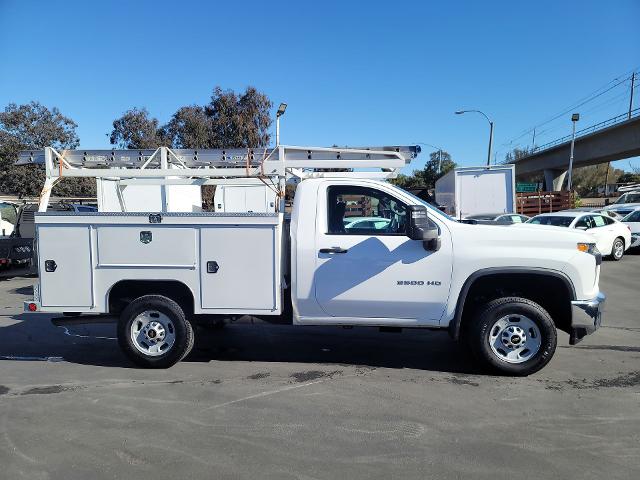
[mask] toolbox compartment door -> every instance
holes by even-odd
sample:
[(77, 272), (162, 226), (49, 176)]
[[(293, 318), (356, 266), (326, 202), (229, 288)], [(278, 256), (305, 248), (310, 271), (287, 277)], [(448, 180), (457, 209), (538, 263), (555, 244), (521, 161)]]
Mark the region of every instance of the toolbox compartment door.
[(135, 267), (178, 268), (196, 269), (196, 229), (191, 227), (159, 226), (145, 224), (140, 226), (97, 226), (98, 268), (114, 267), (127, 268)]
[(80, 226), (37, 226), (38, 246), (38, 256), (41, 298), (42, 307), (93, 307), (92, 267), (92, 259), (90, 229), (88, 225)]
[(276, 225), (256, 225), (252, 226), (215, 227), (201, 228), (200, 233), (201, 253), (200, 264), (202, 309), (232, 309), (240, 312), (244, 310), (257, 310), (272, 311), (276, 309), (276, 292), (277, 288), (276, 273)]

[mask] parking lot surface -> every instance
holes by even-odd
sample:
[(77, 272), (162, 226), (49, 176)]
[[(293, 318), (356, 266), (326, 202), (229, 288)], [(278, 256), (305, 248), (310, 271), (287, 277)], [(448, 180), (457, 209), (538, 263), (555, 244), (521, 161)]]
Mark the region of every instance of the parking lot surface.
[(169, 370), (151, 371), (134, 368), (118, 350), (114, 324), (53, 326), (50, 315), (21, 314), (22, 301), (30, 296), (33, 279), (18, 278), (0, 281), (0, 479), (204, 478), (305, 479), (412, 478), (519, 478), (640, 479), (640, 318), (639, 314), (640, 254), (603, 264), (601, 286), (608, 296), (604, 327), (575, 347), (568, 346), (568, 335), (559, 331), (559, 346), (553, 361), (542, 371), (527, 378), (493, 377), (479, 371), (465, 348), (452, 342), (445, 332), (409, 331), (382, 334), (376, 330), (234, 324), (220, 330), (201, 331), (192, 356)]

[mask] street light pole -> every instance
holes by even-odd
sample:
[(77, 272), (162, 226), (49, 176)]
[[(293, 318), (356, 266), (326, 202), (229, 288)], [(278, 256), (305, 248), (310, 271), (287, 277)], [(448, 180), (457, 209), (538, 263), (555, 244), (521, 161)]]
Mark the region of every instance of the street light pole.
[(285, 113), (287, 106), (287, 104), (283, 103), (281, 103), (276, 113), (276, 147), (280, 145), (280, 117)]
[(494, 124), (492, 120), (483, 112), (479, 110), (460, 110), (453, 113), (458, 115), (471, 112), (480, 114), (484, 116), (489, 123), (490, 127), (490, 133), (488, 150), (487, 161), (487, 166), (491, 166), (491, 158), (492, 150), (493, 136)]
[(572, 137), (570, 150), (570, 154), (568, 174), (568, 184), (567, 182), (568, 191), (571, 191), (572, 187), (572, 172), (574, 155), (575, 135), (576, 128), (576, 124), (580, 117), (579, 113), (574, 113), (571, 118), (572, 122)]
[(493, 121), (490, 121), (490, 134), (488, 152), (487, 162), (487, 166), (490, 166), (491, 164), (492, 145), (493, 141), (493, 133), (494, 125)]
[(633, 72), (631, 78), (631, 83), (630, 98), (628, 114), (628, 119), (631, 119), (632, 112), (633, 106), (633, 102), (635, 83), (635, 72)]

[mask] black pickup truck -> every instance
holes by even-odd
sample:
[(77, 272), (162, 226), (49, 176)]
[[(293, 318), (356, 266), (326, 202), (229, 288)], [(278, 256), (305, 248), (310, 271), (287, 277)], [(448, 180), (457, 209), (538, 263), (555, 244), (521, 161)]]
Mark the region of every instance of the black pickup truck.
[[(32, 273), (32, 265), (35, 266), (34, 255), (34, 238), (35, 234), (34, 215), (38, 208), (37, 204), (24, 204), (20, 205), (7, 202), (1, 202), (0, 206), (3, 222), (2, 236), (0, 236), (0, 266), (5, 274), (9, 269), (13, 270), (18, 269), (26, 269), (26, 273)], [(12, 230), (7, 232), (7, 224), (13, 224)]]

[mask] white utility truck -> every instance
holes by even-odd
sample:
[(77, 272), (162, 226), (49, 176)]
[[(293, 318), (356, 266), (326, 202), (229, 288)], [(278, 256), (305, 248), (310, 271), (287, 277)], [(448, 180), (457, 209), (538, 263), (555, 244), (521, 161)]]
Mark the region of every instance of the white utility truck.
[(444, 211), (457, 219), (462, 219), (472, 215), (515, 213), (515, 165), (507, 164), (503, 165), (478, 167), (462, 167), (452, 170), (436, 181), (435, 188), (435, 194), (437, 205), (445, 206)]
[[(22, 152), (18, 164), (45, 163), (46, 178), (36, 218), (39, 273), (33, 300), (25, 302), (25, 311), (77, 314), (107, 314), (119, 316), (118, 342), (129, 358), (142, 367), (170, 367), (188, 354), (194, 343), (193, 325), (204, 319), (254, 316), (268, 322), (300, 325), (370, 326), (395, 331), (404, 328), (447, 329), (453, 338), (462, 340), (484, 365), (504, 374), (527, 375), (549, 363), (557, 344), (556, 328), (568, 332), (572, 345), (599, 327), (605, 298), (598, 286), (601, 256), (588, 234), (554, 227), (467, 224), (459, 222), (388, 182), (417, 155), (420, 147), (319, 148), (280, 145), (272, 149), (205, 150), (69, 151)], [(173, 212), (165, 194), (154, 211), (117, 211), (90, 213), (46, 212), (51, 187), (66, 177), (94, 177), (115, 182), (117, 191), (134, 186), (243, 185), (253, 178), (276, 192), (275, 212)], [(299, 179), (290, 218), (284, 211), (285, 183)]]

